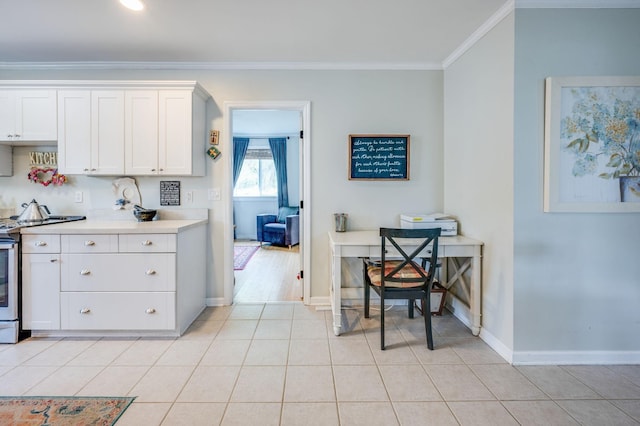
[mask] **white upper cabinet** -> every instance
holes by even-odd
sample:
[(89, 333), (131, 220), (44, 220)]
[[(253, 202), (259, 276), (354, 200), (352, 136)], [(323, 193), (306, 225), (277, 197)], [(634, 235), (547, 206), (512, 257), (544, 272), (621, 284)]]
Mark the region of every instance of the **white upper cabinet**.
[(56, 142), (57, 135), (56, 90), (36, 89), (0, 89), (0, 141), (20, 145), (30, 142), (40, 143), (45, 142)]
[(158, 174), (158, 90), (128, 90), (125, 95), (125, 173), (135, 175), (153, 175)]
[[(159, 124), (158, 162), (162, 175), (184, 175), (192, 173), (192, 93), (188, 91), (172, 91), (164, 90), (159, 92)], [(197, 154), (204, 155), (204, 149)]]
[(58, 148), (58, 168), (61, 173), (72, 174), (115, 175), (124, 173), (124, 91), (118, 90), (61, 90), (58, 94), (59, 135)]
[(125, 141), (126, 153), (125, 174), (140, 175), (203, 176), (205, 172), (204, 162), (205, 156), (204, 143), (206, 139), (205, 122), (205, 99), (192, 90), (172, 89), (153, 91), (128, 91), (126, 101), (126, 136)]

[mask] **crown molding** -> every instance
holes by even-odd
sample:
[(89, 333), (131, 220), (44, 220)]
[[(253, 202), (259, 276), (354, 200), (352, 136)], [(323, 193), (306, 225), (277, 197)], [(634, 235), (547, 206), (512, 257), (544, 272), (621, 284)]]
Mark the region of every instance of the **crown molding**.
[(515, 0), (516, 4), (515, 8), (640, 8), (640, 0)]
[(127, 61), (115, 62), (105, 61), (103, 62), (0, 62), (0, 70), (76, 70), (80, 69), (89, 70), (442, 70), (442, 65), (438, 63), (406, 62), (396, 63), (388, 62), (131, 62)]
[(514, 10), (514, 0), (509, 0), (482, 25), (475, 31), (455, 50), (443, 61), (442, 68), (446, 70), (448, 67), (458, 59), (476, 43), (496, 26)]

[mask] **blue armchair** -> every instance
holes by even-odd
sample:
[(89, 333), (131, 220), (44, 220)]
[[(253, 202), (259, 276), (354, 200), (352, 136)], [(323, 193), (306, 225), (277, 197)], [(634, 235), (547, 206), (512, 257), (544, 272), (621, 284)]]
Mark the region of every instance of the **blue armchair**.
[(276, 245), (291, 247), (299, 243), (299, 208), (294, 206), (289, 207), (280, 207), (278, 215), (268, 214), (261, 214), (257, 216), (257, 239), (260, 243), (267, 242)]

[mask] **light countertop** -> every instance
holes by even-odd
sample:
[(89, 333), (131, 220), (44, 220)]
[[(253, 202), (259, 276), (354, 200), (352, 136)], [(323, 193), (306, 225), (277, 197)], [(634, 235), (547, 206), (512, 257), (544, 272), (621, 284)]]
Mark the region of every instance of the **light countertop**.
[(20, 233), (24, 235), (45, 234), (105, 234), (124, 233), (135, 234), (150, 233), (163, 234), (178, 233), (190, 228), (202, 225), (208, 222), (206, 219), (188, 219), (190, 220), (176, 219), (158, 220), (145, 222), (114, 220), (104, 220), (88, 219), (86, 220), (22, 228)]

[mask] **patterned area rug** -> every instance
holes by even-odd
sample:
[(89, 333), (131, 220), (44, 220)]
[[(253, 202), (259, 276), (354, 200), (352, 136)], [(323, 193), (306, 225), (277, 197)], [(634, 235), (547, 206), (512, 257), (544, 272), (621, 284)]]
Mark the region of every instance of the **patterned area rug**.
[(5, 397), (0, 397), (0, 425), (48, 426), (63, 425), (93, 425), (110, 426), (114, 424), (133, 401), (135, 397)]
[(243, 270), (246, 266), (251, 258), (257, 251), (261, 247), (257, 246), (234, 246), (234, 270)]

